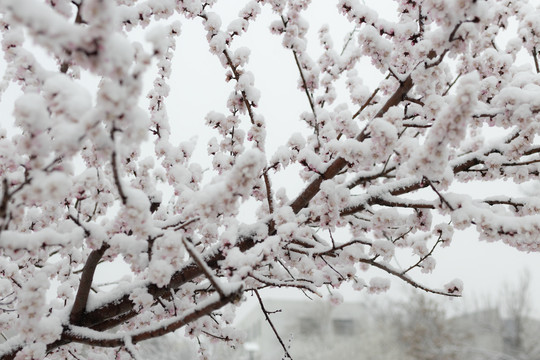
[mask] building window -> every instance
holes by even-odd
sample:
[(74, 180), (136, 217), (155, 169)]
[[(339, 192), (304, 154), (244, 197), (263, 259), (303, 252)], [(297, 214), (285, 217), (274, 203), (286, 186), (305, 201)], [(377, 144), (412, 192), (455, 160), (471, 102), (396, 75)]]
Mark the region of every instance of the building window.
[(309, 318), (305, 317), (307, 318), (300, 318), (300, 334), (306, 336), (310, 336), (320, 334), (321, 328), (319, 322), (314, 318)]
[(344, 336), (350, 336), (354, 335), (355, 328), (354, 327), (354, 321), (351, 319), (334, 319), (333, 322), (333, 326), (334, 334)]

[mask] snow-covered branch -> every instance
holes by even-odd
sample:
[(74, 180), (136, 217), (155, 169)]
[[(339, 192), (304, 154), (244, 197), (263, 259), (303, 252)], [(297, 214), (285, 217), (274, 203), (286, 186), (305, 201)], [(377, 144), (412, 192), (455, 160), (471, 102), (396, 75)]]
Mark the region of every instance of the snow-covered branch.
[[(498, 241), (527, 252), (540, 251), (539, 201), (535, 196), (519, 197), (495, 187), (492, 194), (477, 196), (466, 187), (502, 180), (515, 184), (540, 179), (540, 75), (538, 70), (539, 10), (529, 1), (395, 1), (395, 21), (356, 0), (317, 3), (301, 0), (249, 0), (237, 2), (238, 16), (220, 15), (219, 0), (169, 1), (165, 0), (67, 1), (8, 0), (0, 2), (2, 56), (6, 65), (0, 87), (2, 109), (13, 109), (13, 114), (3, 114), (0, 135), (0, 333), (9, 329), (18, 334), (0, 346), (0, 359), (61, 357), (77, 343), (94, 345), (89, 354), (137, 356), (135, 343), (186, 327), (190, 336), (230, 340), (231, 312), (244, 291), (287, 287), (319, 296), (321, 287), (335, 290), (348, 281), (356, 290), (385, 291), (391, 282), (385, 277), (373, 277), (370, 268), (427, 292), (450, 296), (462, 295), (463, 285), (458, 279), (436, 289), (421, 283), (414, 273), (434, 270), (439, 247), (450, 246), (454, 231), (472, 227), (481, 240)], [(112, 278), (97, 280), (104, 263), (124, 264), (125, 274), (105, 274)], [(331, 11), (343, 24), (317, 24), (317, 7), (325, 19)], [(174, 77), (182, 60), (198, 66), (195, 71), (183, 69), (185, 78)], [(266, 52), (289, 61), (259, 65)], [(218, 69), (199, 53), (201, 42)], [(292, 75), (298, 89), (286, 89)], [(216, 89), (230, 92), (220, 101)], [(334, 36), (341, 31), (345, 40), (338, 44)], [(228, 315), (215, 315), (220, 308)]]

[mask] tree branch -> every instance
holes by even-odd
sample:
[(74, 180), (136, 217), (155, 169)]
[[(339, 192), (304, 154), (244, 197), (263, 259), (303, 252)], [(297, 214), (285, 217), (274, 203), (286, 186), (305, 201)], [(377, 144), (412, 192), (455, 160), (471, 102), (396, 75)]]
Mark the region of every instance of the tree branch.
[(114, 181), (116, 186), (123, 205), (126, 205), (127, 201), (127, 198), (123, 190), (120, 179), (119, 174), (117, 163), (116, 154), (116, 150), (113, 150), (111, 156), (111, 162), (113, 173)]
[(192, 322), (220, 308), (229, 303), (236, 301), (241, 297), (243, 290), (241, 286), (224, 297), (218, 296), (212, 296), (194, 308), (181, 315), (165, 320), (158, 324), (147, 329), (138, 330), (124, 334), (116, 334), (104, 333), (77, 326), (70, 326), (60, 341), (76, 342), (94, 346), (107, 347), (113, 347), (124, 346), (126, 336), (129, 336), (134, 344), (142, 341), (161, 336), (176, 330), (187, 324)]
[(257, 298), (260, 305), (262, 311), (267, 321), (271, 327), (276, 337), (284, 351), (285, 355), (285, 358), (292, 359), (291, 355), (289, 354), (288, 350), (270, 318), (269, 313), (266, 309), (264, 305), (261, 297), (258, 291), (259, 290), (253, 290)]
[(226, 294), (222, 287), (219, 283), (218, 279), (215, 278), (207, 264), (204, 261), (192, 244), (185, 238), (181, 238), (187, 251), (195, 262), (204, 273), (214, 288), (219, 294), (222, 298), (226, 297)]
[(540, 68), (538, 58), (538, 53), (536, 47), (533, 47), (532, 55), (534, 60), (535, 68), (537, 73), (540, 73)]
[[(248, 113), (248, 115), (252, 124), (255, 124), (255, 116), (252, 107), (251, 103), (248, 101), (247, 96), (244, 90), (242, 90), (241, 93), (244, 104)], [(228, 51), (224, 49), (223, 53), (232, 72), (235, 80), (239, 82), (240, 76), (240, 75), (230, 56)]]
[[(359, 116), (364, 109), (371, 104), (371, 102), (375, 97), (380, 90), (380, 87), (377, 87), (372, 93), (370, 96), (364, 103), (360, 108), (352, 117), (352, 119), (354, 119)], [(385, 80), (389, 78), (390, 76), (390, 74), (388, 74), (385, 79)]]
[(85, 310), (96, 267), (105, 252), (109, 248), (109, 244), (103, 244), (100, 248), (91, 252), (84, 266), (75, 300), (70, 315), (70, 323), (75, 324), (79, 323)]
[(400, 279), (414, 287), (423, 291), (435, 294), (453, 297), (460, 297), (460, 295), (439, 290), (432, 289), (422, 285), (418, 283), (404, 274), (388, 265), (383, 264), (376, 262), (371, 259), (359, 259), (359, 263), (360, 262), (371, 265), (380, 269)]
[(272, 195), (271, 185), (270, 180), (268, 174), (268, 169), (263, 172), (263, 178), (265, 183), (266, 193), (268, 203), (269, 211), (270, 214), (273, 214), (274, 210)]
[[(325, 171), (307, 186), (290, 205), (294, 212), (297, 213), (308, 205), (312, 198), (319, 192), (321, 183), (325, 180), (333, 179), (347, 164), (347, 162), (344, 158), (339, 157), (330, 164)], [(392, 107), (398, 105), (413, 86), (413, 82), (411, 76), (409, 75), (396, 91), (386, 102), (376, 115), (375, 118), (381, 117)], [(357, 141), (362, 142), (367, 136), (365, 127), (364, 129), (356, 138)]]

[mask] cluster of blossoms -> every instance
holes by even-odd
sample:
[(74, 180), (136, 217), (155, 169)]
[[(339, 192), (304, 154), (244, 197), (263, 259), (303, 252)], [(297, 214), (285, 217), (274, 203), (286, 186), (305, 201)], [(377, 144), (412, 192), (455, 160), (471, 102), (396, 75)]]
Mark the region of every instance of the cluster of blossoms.
[[(340, 302), (339, 286), (351, 282), (354, 289), (376, 293), (387, 290), (392, 276), (428, 292), (459, 297), (464, 285), (457, 279), (437, 289), (416, 282), (417, 271), (428, 273), (435, 269), (437, 248), (450, 245), (454, 230), (474, 227), (482, 240), (502, 242), (524, 251), (540, 250), (539, 200), (501, 196), (482, 198), (455, 192), (452, 184), (504, 180), (519, 183), (540, 177), (540, 147), (535, 140), (540, 131), (540, 11), (527, 1), (396, 0), (397, 21), (386, 20), (358, 0), (338, 0), (334, 6), (351, 28), (342, 49), (337, 50), (329, 24), (317, 29), (320, 53), (315, 59), (308, 50), (310, 31), (306, 13), (311, 5), (309, 0), (247, 0), (235, 19), (225, 24), (214, 8), (218, 0), (50, 0), (3, 0), (0, 4), (3, 60), (7, 63), (0, 92), (14, 85), (23, 93), (13, 104), (13, 126), (0, 128), (0, 332), (10, 338), (0, 346), (0, 359), (136, 358), (137, 343), (184, 327), (186, 336), (218, 338), (236, 344), (243, 336), (231, 326), (235, 307), (247, 292), (259, 294), (259, 289), (288, 287), (321, 296), (321, 287), (332, 289), (331, 302)], [(202, 144), (191, 138), (177, 138), (166, 105), (172, 105), (170, 79), (183, 23), (198, 21), (206, 36), (209, 51), (220, 63), (229, 93), (224, 104), (209, 105), (206, 116), (199, 120), (216, 134)], [(282, 132), (283, 138), (270, 139), (260, 109), (262, 94), (256, 86), (257, 74), (250, 70), (250, 57), (261, 43), (247, 49), (241, 42), (266, 12), (272, 17), (268, 29), (290, 55), (298, 73), (297, 88), (305, 99), (305, 110), (296, 119), (304, 125), (304, 133)], [(123, 261), (131, 272), (107, 287), (94, 283), (94, 273), (103, 262)], [(274, 180), (283, 173), (306, 182), (297, 195)], [(361, 62), (367, 58), (382, 79), (376, 88), (368, 87)], [(29, 40), (53, 59), (58, 70), (54, 72), (29, 50)], [(519, 23), (515, 37), (503, 43), (500, 36), (511, 20)], [(197, 162), (194, 153), (206, 145), (209, 168)], [(148, 49), (130, 37), (134, 31), (144, 31)], [(98, 87), (87, 86), (80, 76), (87, 73), (99, 79)], [(146, 72), (156, 72), (150, 91), (144, 93)], [(481, 135), (492, 128), (498, 129), (498, 141), (487, 140)], [(246, 223), (240, 214), (247, 206), (257, 221)], [(531, 66), (517, 65), (516, 60), (525, 53)], [(370, 268), (381, 270), (386, 276), (371, 277)], [(267, 153), (269, 141), (278, 144), (276, 152)], [(290, 122), (296, 117), (283, 108), (283, 115)], [(411, 263), (393, 261), (403, 253)]]

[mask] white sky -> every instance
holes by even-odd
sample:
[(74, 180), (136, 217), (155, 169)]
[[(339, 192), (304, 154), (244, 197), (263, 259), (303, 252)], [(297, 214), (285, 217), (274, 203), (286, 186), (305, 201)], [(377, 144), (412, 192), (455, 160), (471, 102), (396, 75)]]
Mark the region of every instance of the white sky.
[[(204, 117), (210, 110), (226, 112), (225, 104), (232, 85), (224, 83), (225, 71), (216, 57), (209, 52), (204, 32), (200, 20), (182, 20), (182, 33), (178, 39), (172, 77), (170, 81), (171, 95), (166, 102), (174, 134), (179, 142), (197, 136), (198, 142), (194, 158), (203, 162), (203, 168), (210, 165), (206, 152), (206, 144), (209, 137), (218, 136), (216, 132), (204, 126)], [(293, 132), (309, 133), (309, 129), (297, 119), (299, 114), (309, 108), (305, 95), (297, 87), (298, 75), (292, 53), (281, 47), (281, 39), (268, 31), (269, 23), (276, 18), (264, 7), (260, 20), (251, 24), (247, 35), (234, 41), (233, 48), (243, 45), (249, 46), (252, 51), (247, 69), (254, 73), (256, 86), (261, 90), (261, 100), (257, 113), (264, 115), (267, 125), (267, 153), (269, 158), (278, 146), (286, 142)], [(525, 254), (501, 243), (478, 242), (475, 231), (457, 232), (451, 247), (436, 250), (437, 267), (433, 273), (428, 275), (416, 274), (419, 281), (427, 285), (438, 288), (455, 278), (460, 278), (465, 284), (464, 300), (486, 295), (497, 295), (505, 282), (516, 282), (524, 269), (529, 269), (532, 277), (533, 303), (540, 298), (540, 253)], [(328, 23), (337, 49), (341, 48), (343, 40), (353, 27), (338, 14), (334, 3), (327, 0), (314, 0), (313, 5), (307, 16), (310, 23), (311, 41), (308, 48), (316, 61), (320, 51), (318, 47), (317, 32), (322, 23)], [(303, 188), (303, 184), (289, 172), (272, 175), (275, 191), (281, 186), (286, 186), (288, 195), (291, 199)], [(515, 193), (521, 190), (511, 183), (498, 183), (487, 187), (483, 184), (472, 187), (467, 183), (467, 192), (480, 196), (482, 192)], [(236, 0), (221, 0), (215, 8), (216, 12), (220, 13), (225, 27), (245, 2)], [(9, 123), (8, 115), (12, 112), (13, 102), (18, 93), (16, 86), (10, 85), (0, 101), (1, 124)], [(373, 89), (382, 75), (365, 62), (364, 82)], [(393, 18), (389, 10), (394, 6), (391, 0), (365, 0), (367, 4)], [(118, 272), (119, 266), (100, 266), (96, 282), (110, 281), (110, 271)], [(394, 295), (399, 297), (402, 293), (399, 280), (393, 280)], [(90, 86), (95, 86), (97, 80), (83, 76), (83, 81)], [(248, 206), (243, 213), (248, 223), (253, 208)], [(276, 291), (269, 296), (290, 296), (291, 292)], [(154, 68), (148, 75), (148, 89), (150, 89)], [(347, 298), (356, 299), (357, 295), (345, 291)], [(0, 61), (0, 72), (3, 72), (4, 63)], [(533, 61), (524, 56), (524, 61)], [(48, 64), (53, 69), (54, 63)], [(365, 279), (369, 282), (370, 274)]]
[[(465, 284), (464, 302), (472, 302), (487, 296), (498, 296), (504, 283), (516, 282), (526, 268), (530, 271), (532, 278), (532, 294), (535, 300), (540, 298), (540, 253), (526, 254), (501, 243), (478, 242), (474, 229), (456, 233), (451, 247), (436, 250), (437, 266), (432, 274), (425, 275), (418, 272), (416, 278), (426, 285), (438, 288), (455, 278), (463, 280)], [(248, 34), (232, 47), (247, 45), (252, 51), (247, 69), (254, 73), (256, 86), (261, 90), (261, 101), (257, 112), (265, 117), (268, 132), (267, 149), (268, 156), (294, 132), (309, 133), (305, 125), (297, 120), (300, 113), (309, 109), (306, 97), (297, 87), (298, 72), (295, 66), (292, 53), (282, 48), (280, 38), (269, 33), (268, 26), (274, 18), (268, 8), (264, 8), (261, 18), (258, 22), (251, 24)], [(178, 42), (171, 82), (171, 95), (168, 102), (168, 110), (175, 129), (185, 139), (188, 133), (199, 137), (197, 152), (203, 161), (207, 161), (204, 134), (208, 134), (208, 129), (199, 127), (203, 118), (209, 110), (226, 112), (225, 104), (229, 89), (223, 82), (225, 70), (221, 67), (217, 58), (209, 53), (200, 21), (183, 21), (183, 30)], [(313, 59), (317, 59), (321, 51), (318, 45), (317, 31), (324, 22), (329, 24), (336, 49), (341, 49), (344, 39), (353, 28), (337, 11), (333, 2), (325, 0), (314, 0), (313, 5), (306, 17), (310, 23), (310, 42), (308, 46)], [(520, 189), (512, 183), (502, 183), (495, 184), (466, 184), (455, 188), (477, 196), (495, 193), (519, 193)], [(305, 186), (292, 175), (292, 171), (272, 176), (274, 191), (280, 186), (286, 185), (288, 197), (292, 198)], [(232, 20), (243, 3), (235, 0), (219, 1), (215, 11), (221, 13), (224, 26), (228, 25), (228, 19)], [(374, 88), (383, 76), (366, 61), (364, 65), (366, 70), (362, 75), (364, 82)], [(393, 1), (368, 1), (364, 3), (388, 15), (383, 17), (390, 19), (394, 16), (387, 10), (394, 7)], [(304, 296), (294, 291), (273, 290), (269, 296)], [(403, 292), (398, 279), (393, 281), (393, 296), (400, 296)], [(345, 291), (349, 298), (358, 298), (352, 291)], [(521, 61), (529, 61), (532, 67), (532, 59), (524, 55)], [(246, 206), (246, 217), (253, 210)], [(216, 136), (215, 132), (210, 131), (211, 136)]]

